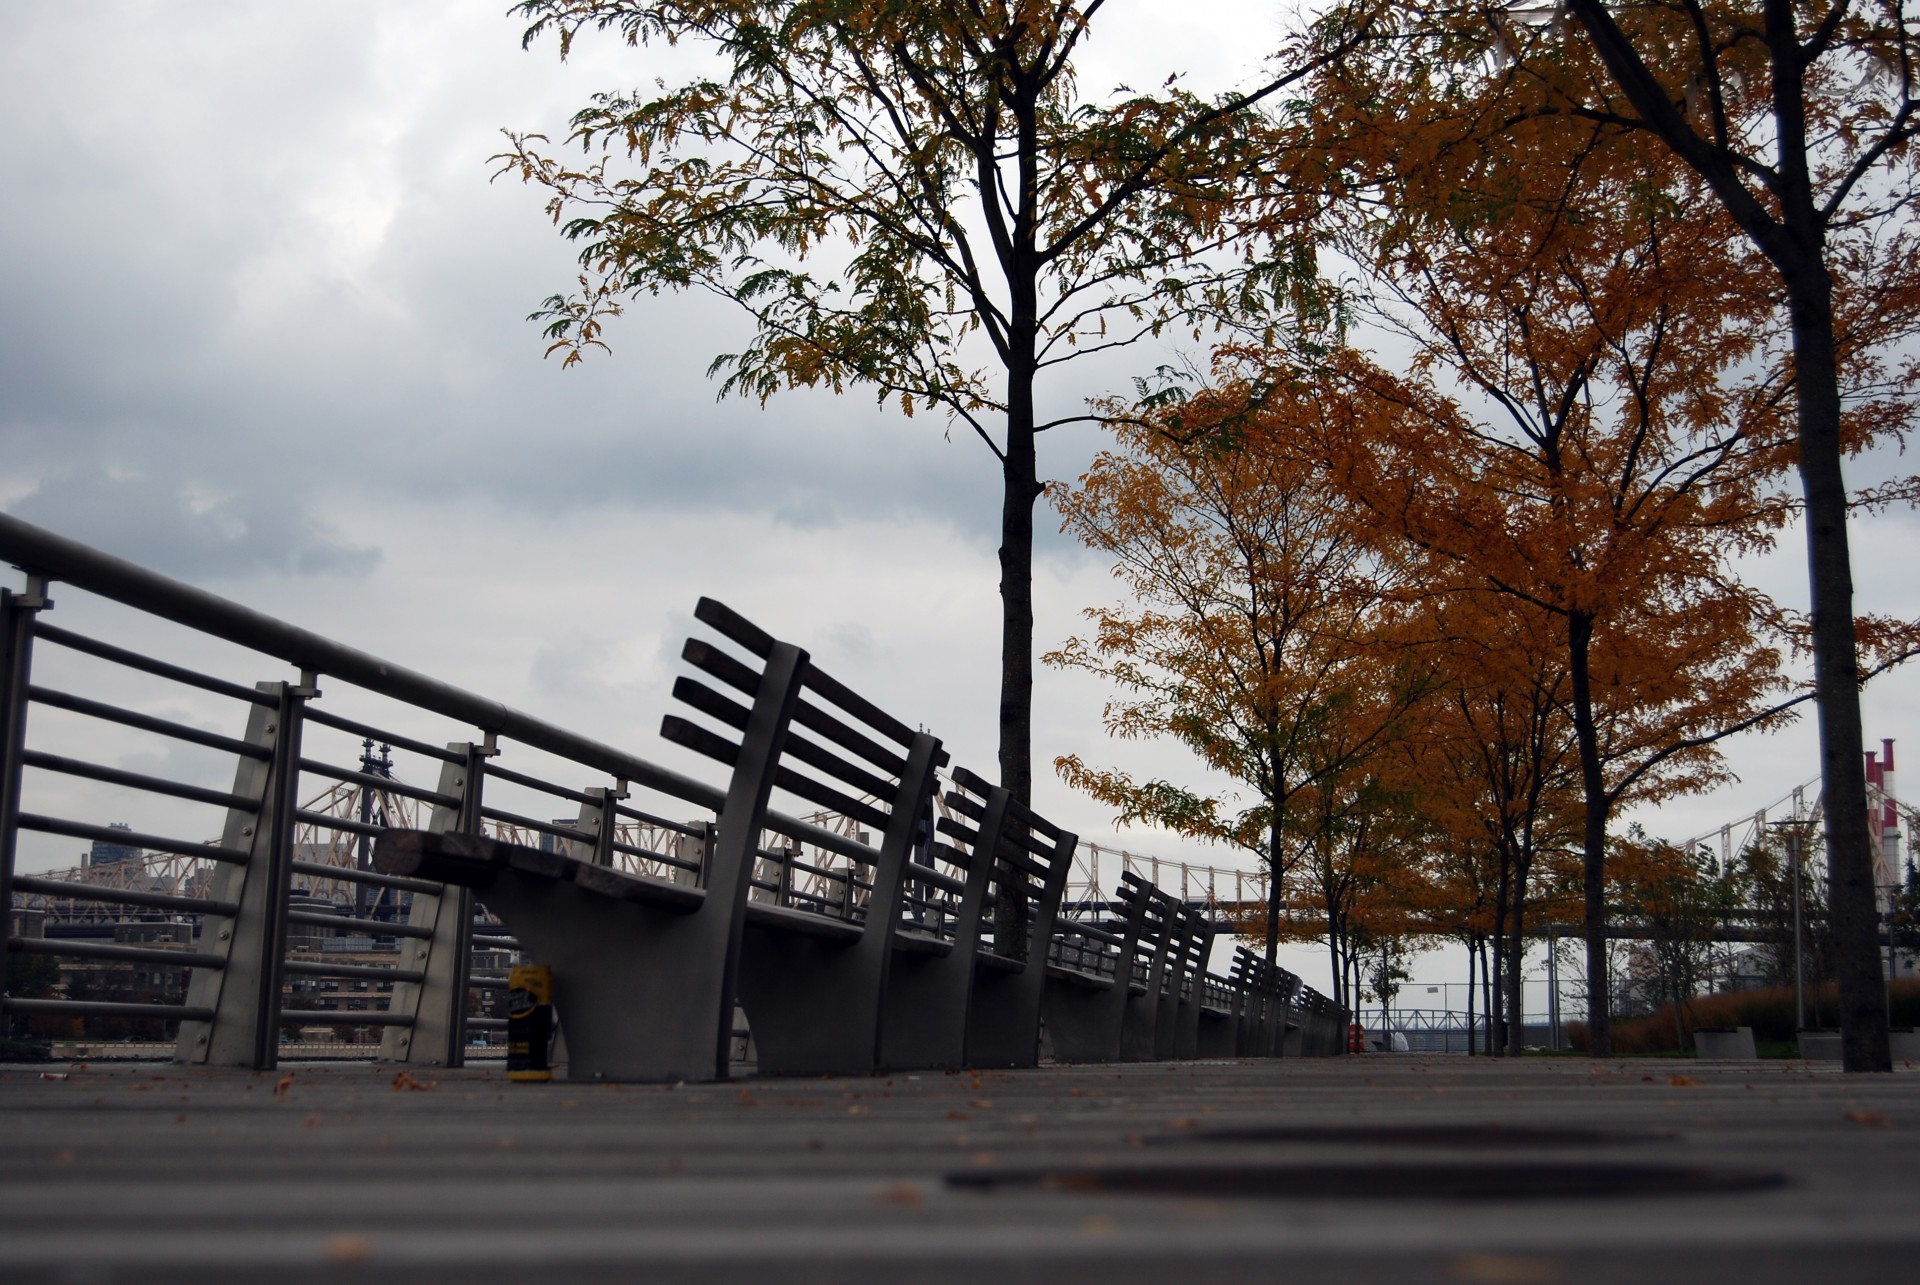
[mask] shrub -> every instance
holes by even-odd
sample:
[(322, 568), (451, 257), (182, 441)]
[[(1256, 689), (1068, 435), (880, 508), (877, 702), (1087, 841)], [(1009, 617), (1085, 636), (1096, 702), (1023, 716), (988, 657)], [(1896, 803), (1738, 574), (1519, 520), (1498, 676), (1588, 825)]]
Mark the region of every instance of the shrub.
[[(1687, 1000), (1681, 1011), (1682, 1025), (1689, 1038), (1694, 1030), (1750, 1026), (1757, 1043), (1791, 1043), (1796, 1041), (1794, 992), (1790, 986), (1719, 993)], [(1615, 1021), (1613, 1029), (1616, 1055), (1631, 1055), (1677, 1051), (1673, 1005), (1667, 1004), (1648, 1016)], [(1893, 981), (1888, 989), (1891, 1027), (1920, 1027), (1920, 978)], [(1832, 983), (1807, 991), (1809, 1027), (1836, 1026), (1837, 989)], [(1576, 1022), (1566, 1026), (1570, 1045), (1583, 1053), (1589, 1048), (1587, 1026)]]

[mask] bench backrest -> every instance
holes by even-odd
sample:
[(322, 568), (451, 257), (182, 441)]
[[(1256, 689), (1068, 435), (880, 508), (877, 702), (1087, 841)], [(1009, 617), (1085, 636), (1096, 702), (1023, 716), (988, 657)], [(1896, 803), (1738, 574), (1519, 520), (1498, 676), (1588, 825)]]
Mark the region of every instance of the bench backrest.
[[(792, 861), (791, 855), (768, 853), (760, 845), (765, 829), (827, 848), (847, 859), (845, 893), (838, 907), (794, 895), (791, 879), (780, 879), (776, 894), (788, 908), (865, 920), (860, 950), (885, 952), (897, 921), (902, 872), (933, 786), (934, 772), (947, 758), (936, 738), (905, 725), (812, 664), (807, 652), (768, 633), (714, 599), (701, 598), (694, 615), (748, 658), (696, 637), (688, 640), (683, 657), (733, 695), (697, 678), (683, 676), (674, 685), (674, 696), (723, 730), (671, 714), (662, 721), (663, 737), (733, 768), (716, 827), (706, 878), (707, 900), (729, 916), (733, 953), (727, 969), (727, 994), (734, 993), (737, 952), (755, 863), (764, 857)], [(879, 842), (824, 831), (769, 809), (775, 789), (869, 827)]]
[[(981, 950), (1002, 960), (1043, 969), (1078, 838), (1052, 825), (1004, 790), (962, 767), (953, 772), (954, 789), (945, 796), (952, 813), (939, 819), (938, 831), (969, 845), (968, 870), (972, 875), (983, 856), (992, 863), (987, 871), (987, 912), (980, 921)], [(990, 930), (990, 912), (1011, 896), (1027, 906), (1023, 940), (1000, 941)]]

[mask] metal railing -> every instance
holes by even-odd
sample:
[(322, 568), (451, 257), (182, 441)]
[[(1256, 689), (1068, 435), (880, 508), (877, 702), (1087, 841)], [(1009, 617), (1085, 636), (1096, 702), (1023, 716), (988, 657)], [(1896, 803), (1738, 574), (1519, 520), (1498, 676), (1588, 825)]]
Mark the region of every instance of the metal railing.
[[(46, 1033), (94, 1037), (117, 1024), (173, 1030), (178, 1061), (271, 1068), (302, 1029), (378, 1033), (368, 1052), (394, 1061), (460, 1065), (474, 1036), (505, 1026), (497, 1005), (517, 943), (476, 913), (471, 892), (371, 870), (369, 843), (390, 824), (492, 834), (696, 886), (723, 790), (514, 709), (0, 514), (0, 556), (26, 573), (21, 590), (0, 590), (0, 898), (9, 911), (0, 967), (0, 1016)], [(763, 853), (774, 876), (761, 881), (778, 900), (820, 911), (837, 888), (836, 914), (864, 911), (857, 839), (815, 819), (771, 813)], [(20, 872), (21, 836), (38, 843), (79, 839), (103, 859), (77, 879)], [(55, 585), (88, 595), (80, 627), (52, 623)], [(49, 908), (81, 905), (99, 913), (50, 915)], [(234, 680), (235, 664), (255, 665), (250, 682)], [(112, 856), (139, 870), (110, 870)]]

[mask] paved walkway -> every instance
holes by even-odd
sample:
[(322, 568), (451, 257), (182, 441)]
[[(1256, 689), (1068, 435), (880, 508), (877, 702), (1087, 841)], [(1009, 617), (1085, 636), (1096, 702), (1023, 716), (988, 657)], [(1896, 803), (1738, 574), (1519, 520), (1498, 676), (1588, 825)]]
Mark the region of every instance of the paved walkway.
[(1856, 1078), (1801, 1063), (1492, 1061), (1398, 1055), (1313, 1062), (1207, 1062), (850, 1080), (750, 1081), (716, 1086), (506, 1085), (497, 1069), (408, 1075), (390, 1067), (297, 1065), (264, 1075), (146, 1066), (0, 1067), (0, 1261), (9, 1280), (636, 1280), (674, 1282), (762, 1275), (793, 1281), (1446, 1281), (1890, 1281), (1920, 1277), (1920, 1072)]

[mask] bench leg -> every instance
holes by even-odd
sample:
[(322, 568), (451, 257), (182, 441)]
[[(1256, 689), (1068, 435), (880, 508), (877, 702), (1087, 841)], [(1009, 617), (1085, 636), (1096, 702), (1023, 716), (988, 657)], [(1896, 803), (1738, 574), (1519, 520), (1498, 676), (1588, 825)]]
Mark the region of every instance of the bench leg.
[(882, 1008), (879, 1069), (883, 1071), (923, 1069), (952, 1070), (965, 1066), (967, 1021), (973, 966), (971, 956), (957, 950), (947, 957), (896, 955), (891, 966)]
[(876, 1067), (881, 978), (871, 959), (852, 948), (802, 936), (761, 931), (749, 926), (742, 940), (738, 978), (739, 999), (754, 1035), (758, 1073), (776, 1075), (867, 1075)]
[(1110, 1062), (1119, 1060), (1122, 1011), (1110, 1002), (1110, 991), (1092, 988), (1072, 981), (1049, 977), (1046, 983), (1043, 998), (1045, 1022), (1052, 1041), (1052, 1053), (1057, 1060), (1069, 1062)]
[(976, 975), (967, 1017), (966, 1062), (970, 1067), (1020, 1068), (1038, 1065), (1041, 981), (1024, 970), (1020, 973), (982, 972)]
[(726, 923), (720, 915), (680, 914), (650, 906), (612, 901), (567, 883), (528, 877), (510, 870), (501, 872), (479, 899), (510, 928), (529, 962), (547, 965), (552, 970), (555, 1012), (566, 1039), (569, 1079), (638, 1082), (703, 1082), (725, 1077), (714, 1056), (722, 1020), (731, 1028), (732, 998), (723, 994)]

